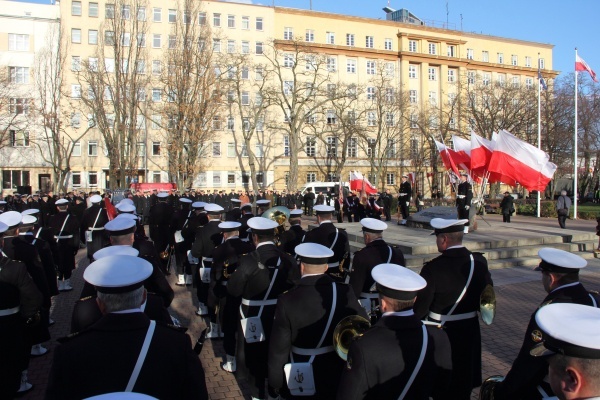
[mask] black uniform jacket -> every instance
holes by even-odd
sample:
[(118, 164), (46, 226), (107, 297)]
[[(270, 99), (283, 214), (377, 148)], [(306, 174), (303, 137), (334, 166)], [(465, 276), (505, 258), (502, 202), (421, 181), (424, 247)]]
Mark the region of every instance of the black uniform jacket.
[[(141, 312), (121, 314), (110, 313), (104, 316), (87, 330), (63, 340), (63, 344), (56, 348), (46, 395), (46, 399), (81, 399), (105, 393), (124, 391), (134, 368), (150, 323), (149, 318)], [(192, 350), (189, 336), (172, 327), (157, 323), (148, 352), (133, 391), (145, 394), (161, 399), (208, 399), (203, 370), (198, 357)]]
[[(544, 358), (530, 356), (530, 349), (543, 340), (542, 332), (535, 320), (535, 315), (540, 308), (551, 303), (570, 303), (594, 306), (600, 305), (600, 298), (595, 294), (590, 294), (580, 282), (561, 286), (549, 293), (538, 308), (531, 316), (520, 351), (505, 379), (494, 388), (494, 399), (530, 399), (541, 398), (536, 387), (541, 384), (548, 372), (548, 364)], [(553, 393), (548, 393), (549, 386), (543, 386), (550, 397)]]
[[(472, 188), (471, 184), (468, 181), (462, 182), (458, 185), (457, 193), (456, 206), (461, 207), (470, 206), (472, 199), (473, 195)], [(461, 197), (458, 196), (465, 196)]]
[(295, 256), (295, 247), (300, 244), (301, 244), (305, 234), (306, 234), (306, 231), (302, 229), (301, 225), (292, 225), (289, 230), (283, 232), (280, 236), (280, 245), (283, 251), (291, 255)]
[[(280, 296), (277, 303), (269, 350), (268, 371), (269, 384), (277, 389), (285, 387), (284, 365), (289, 362), (289, 356), (292, 346), (307, 349), (316, 348), (326, 326), (332, 306), (333, 300), (332, 278), (323, 274), (302, 277), (297, 286)], [(316, 398), (333, 399), (336, 393), (341, 373), (344, 367), (344, 361), (333, 351), (322, 355), (317, 355), (312, 363), (316, 390)], [(321, 346), (324, 347), (333, 345), (333, 331), (340, 320), (350, 315), (360, 315), (366, 318), (366, 312), (360, 305), (350, 286), (342, 283), (335, 283), (337, 291), (337, 302), (334, 315), (328, 331)], [(310, 360), (308, 356), (294, 355), (294, 362), (306, 362)]]
[(383, 263), (392, 263), (405, 266), (405, 259), (401, 250), (395, 247), (390, 246), (382, 239), (378, 239), (369, 243), (363, 248), (355, 253), (352, 264), (352, 268), (349, 282), (353, 289), (356, 296), (360, 298), (360, 292), (369, 293), (374, 281), (371, 275), (372, 269), (377, 265)]
[(335, 254), (327, 261), (330, 263), (340, 262), (349, 250), (349, 244), (347, 234), (345, 230), (338, 228), (330, 221), (323, 222), (317, 227), (309, 231), (305, 234), (304, 241), (306, 243), (317, 243), (330, 248), (334, 242), (336, 235), (336, 228), (337, 230), (338, 236), (332, 249)]
[[(414, 370), (420, 356), (423, 344), (423, 324), (414, 314), (411, 309), (396, 313), (385, 315), (369, 330), (352, 342), (348, 355), (348, 361), (340, 382), (337, 398), (341, 400), (364, 399), (398, 399)], [(427, 399), (435, 394), (442, 398), (449, 383), (451, 371), (451, 354), (450, 343), (444, 330), (430, 325), (427, 328), (428, 341), (426, 355), (417, 375), (405, 397), (407, 399)]]
[[(85, 243), (85, 232), (90, 228), (98, 229), (99, 228), (103, 228), (105, 224), (109, 221), (108, 216), (106, 210), (102, 209), (101, 204), (94, 204), (85, 210), (82, 217), (80, 229), (81, 241)], [(103, 244), (108, 242), (108, 238), (107, 238), (104, 230), (93, 230), (92, 236), (101, 236)], [(98, 250), (103, 246), (99, 246), (96, 250)]]
[(205, 226), (198, 227), (193, 245), (191, 250), (193, 256), (200, 259), (203, 257), (212, 257), (213, 252), (215, 247), (221, 244), (223, 239), (222, 234), (218, 225), (222, 222), (219, 220), (210, 220)]

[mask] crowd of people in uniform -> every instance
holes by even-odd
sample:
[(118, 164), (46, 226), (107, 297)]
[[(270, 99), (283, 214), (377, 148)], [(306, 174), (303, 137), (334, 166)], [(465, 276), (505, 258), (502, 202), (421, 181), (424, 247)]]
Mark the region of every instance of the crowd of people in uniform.
[[(432, 219), (431, 224), (440, 256), (426, 263), (419, 274), (407, 268), (402, 250), (383, 240), (388, 224), (379, 218), (360, 218), (364, 247), (352, 255), (346, 230), (334, 225), (335, 206), (315, 204), (310, 211), (316, 214), (316, 227), (306, 232), (301, 225), (306, 210), (294, 203), (287, 210), (267, 192), (252, 198), (244, 193), (210, 195), (186, 190), (182, 196), (169, 192), (125, 193), (125, 198), (113, 206), (108, 195), (71, 196), (41, 200), (53, 206), (7, 210), (0, 215), (1, 248), (0, 271), (0, 398), (11, 399), (17, 393), (32, 389), (26, 373), (30, 358), (48, 353), (43, 344), (49, 340), (51, 297), (74, 289), (70, 281), (78, 249), (85, 247), (90, 263), (82, 274), (85, 281), (80, 298), (74, 305), (69, 336), (55, 349), (46, 399), (80, 399), (107, 393), (136, 392), (157, 398), (208, 399), (204, 372), (198, 356), (203, 340), (222, 340), (226, 355), (220, 368), (247, 381), (253, 399), (297, 398), (334, 399), (470, 399), (472, 389), (482, 385), (482, 399), (532, 399), (554, 394), (561, 398), (593, 398), (600, 395), (600, 320), (596, 308), (600, 299), (579, 282), (579, 271), (587, 265), (582, 257), (549, 247), (539, 251), (543, 288), (549, 293), (531, 318), (520, 353), (505, 379), (482, 380), (480, 315), (484, 293), (493, 293), (493, 283), (484, 255), (469, 251), (462, 243), (469, 219)], [(174, 272), (176, 285), (191, 287), (197, 298), (197, 316), (204, 318), (207, 326), (195, 346), (168, 309), (175, 295), (165, 276)], [(556, 312), (585, 320), (594, 341), (574, 330), (563, 332), (552, 319)], [(458, 185), (457, 205), (460, 217), (468, 216), (470, 187)], [(352, 332), (366, 323), (371, 327), (357, 335)], [(410, 187), (403, 187), (400, 196), (410, 194)], [(87, 205), (79, 217), (78, 204)]]

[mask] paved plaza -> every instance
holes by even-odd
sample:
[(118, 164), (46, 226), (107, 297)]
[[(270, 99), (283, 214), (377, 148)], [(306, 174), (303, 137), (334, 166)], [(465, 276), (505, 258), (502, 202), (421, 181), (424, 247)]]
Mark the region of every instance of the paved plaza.
[[(483, 376), (506, 374), (521, 345), (525, 329), (531, 314), (546, 295), (541, 284), (539, 273), (534, 271), (532, 266), (518, 266), (516, 267), (492, 269), (492, 273), (497, 295), (497, 314), (494, 322), (490, 327), (482, 324), (483, 356)], [(74, 291), (62, 293), (54, 298), (51, 314), (56, 323), (51, 329), (52, 341), (46, 344), (50, 351), (47, 355), (31, 360), (29, 372), (30, 380), (36, 387), (21, 399), (43, 399), (57, 338), (69, 334), (71, 311), (83, 285), (82, 278), (83, 272), (88, 263), (84, 249), (77, 256), (78, 266), (73, 275)], [(243, 381), (236, 379), (236, 375), (223, 372), (219, 366), (225, 355), (220, 340), (213, 341), (207, 340), (200, 356), (205, 372), (210, 399), (238, 399), (249, 398), (247, 387)], [(473, 233), (472, 238), (493, 232), (497, 236), (510, 235), (519, 230), (536, 230), (569, 234), (595, 233), (596, 221), (567, 220), (567, 230), (559, 230), (556, 219), (540, 219), (518, 216), (514, 217), (510, 227), (501, 223), (501, 216), (491, 215), (486, 217), (491, 226), (479, 222), (481, 229), (479, 233)], [(189, 327), (188, 332), (194, 342), (205, 325), (204, 320), (194, 314), (195, 291), (191, 288), (175, 286), (175, 275), (168, 276), (176, 295), (169, 311), (180, 319), (181, 323)], [(588, 253), (588, 266), (581, 274), (581, 280), (589, 290), (600, 290), (600, 259), (590, 258)], [(424, 232), (396, 226), (393, 220), (385, 234), (424, 237)], [(591, 253), (593, 242), (588, 241), (588, 246), (581, 250)], [(465, 243), (469, 247), (469, 234)], [(305, 224), (315, 220), (310, 218)]]

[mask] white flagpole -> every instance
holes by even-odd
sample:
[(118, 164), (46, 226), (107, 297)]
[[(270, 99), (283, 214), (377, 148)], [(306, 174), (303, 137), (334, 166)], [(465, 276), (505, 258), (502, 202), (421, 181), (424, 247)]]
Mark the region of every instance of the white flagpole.
[[(540, 61), (539, 57), (540, 53), (538, 53), (538, 149), (541, 149), (541, 82), (540, 75), (541, 77), (540, 68)], [(539, 189), (537, 192), (537, 218), (541, 218), (541, 194)]]
[[(578, 74), (575, 69), (575, 90), (574, 107), (575, 111), (574, 128), (574, 190), (573, 188), (574, 196), (574, 202), (573, 200), (574, 211), (573, 218), (577, 220), (577, 208), (578, 186), (578, 104)], [(577, 48), (575, 48), (575, 52), (576, 58), (575, 62), (577, 62)]]

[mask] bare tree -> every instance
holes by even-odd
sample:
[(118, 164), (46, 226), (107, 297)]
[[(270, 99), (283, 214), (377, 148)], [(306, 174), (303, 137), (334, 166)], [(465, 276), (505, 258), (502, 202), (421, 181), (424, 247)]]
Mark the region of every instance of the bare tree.
[(18, 81), (21, 79), (28, 79), (29, 69), (19, 71), (15, 70), (22, 67), (12, 67), (4, 66), (0, 68), (0, 149), (13, 145), (18, 135), (23, 133), (29, 124), (29, 120), (26, 115), (30, 112), (32, 102), (30, 93), (25, 93), (19, 88)]
[(89, 112), (104, 140), (105, 152), (109, 160), (110, 188), (114, 189), (120, 185), (125, 185), (129, 180), (137, 178), (139, 165), (138, 166), (139, 143), (141, 133), (145, 131), (144, 107), (149, 76), (146, 72), (147, 64), (146, 38), (147, 28), (146, 15), (148, 3), (144, 0), (117, 0), (107, 3), (107, 17), (100, 30), (105, 33), (98, 38), (98, 47), (94, 57), (87, 61), (82, 61), (80, 70), (77, 75), (80, 86), (80, 94), (73, 93), (76, 98), (78, 94), (84, 110)]

